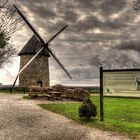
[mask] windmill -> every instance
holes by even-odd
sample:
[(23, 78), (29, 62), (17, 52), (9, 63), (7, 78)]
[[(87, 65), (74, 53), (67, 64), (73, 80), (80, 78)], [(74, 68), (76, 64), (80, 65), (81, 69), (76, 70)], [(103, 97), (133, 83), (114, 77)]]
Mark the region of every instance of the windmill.
[(22, 67), (18, 73), (15, 80), (13, 84), (13, 88), (14, 87), (19, 76), (31, 63), (43, 50), (47, 50), (50, 55), (54, 58), (59, 65), (67, 75), (71, 80), (72, 78), (68, 71), (67, 70), (59, 60), (49, 47), (48, 47), (52, 40), (53, 41), (64, 29), (65, 31), (65, 27), (66, 29), (68, 25), (65, 26), (61, 29), (53, 36), (46, 42), (45, 42), (41, 36), (39, 34), (30, 23), (25, 17), (22, 13), (17, 7), (15, 4), (14, 6), (17, 12), (22, 18), (32, 31), (37, 38), (41, 43), (42, 44), (41, 48), (39, 48), (36, 54)]

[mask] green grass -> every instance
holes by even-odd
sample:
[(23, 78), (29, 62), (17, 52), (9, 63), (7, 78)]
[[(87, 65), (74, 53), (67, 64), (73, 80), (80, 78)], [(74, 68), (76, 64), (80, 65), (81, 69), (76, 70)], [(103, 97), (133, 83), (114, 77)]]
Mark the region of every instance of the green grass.
[(91, 97), (92, 101), (97, 105), (98, 109), (98, 113), (97, 117), (96, 117), (90, 121), (87, 122), (86, 120), (82, 119), (80, 119), (78, 115), (78, 111), (79, 105), (82, 103), (68, 103), (50, 104), (40, 104), (40, 106), (44, 108), (63, 115), (78, 122), (92, 127), (96, 127), (105, 130), (109, 130), (117, 132), (122, 133), (125, 135), (131, 136), (131, 137), (140, 139), (140, 99), (136, 99), (114, 98), (109, 98), (105, 97), (104, 100), (104, 106), (105, 120), (104, 122), (100, 122), (99, 113), (99, 97)]
[(13, 94), (24, 94), (24, 91), (23, 90), (19, 90), (13, 89), (12, 93), (10, 93), (10, 89), (3, 89), (5, 90), (1, 89), (0, 91), (0, 95), (2, 93), (6, 93), (10, 94), (8, 93)]
[(22, 97), (24, 98), (22, 99), (33, 100), (33, 98), (32, 98), (28, 95), (26, 95)]

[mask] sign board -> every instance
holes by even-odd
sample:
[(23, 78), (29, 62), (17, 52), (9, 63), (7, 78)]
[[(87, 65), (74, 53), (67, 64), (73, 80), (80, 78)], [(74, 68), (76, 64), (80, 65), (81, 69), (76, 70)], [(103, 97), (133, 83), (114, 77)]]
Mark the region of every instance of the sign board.
[(114, 70), (106, 71), (107, 70), (103, 71), (103, 83), (104, 91), (102, 92), (107, 93), (120, 93), (122, 91), (136, 91), (140, 90), (140, 69), (139, 71), (137, 70), (138, 71), (130, 70), (132, 71), (125, 70), (127, 71), (123, 70), (122, 71), (120, 70), (116, 70), (112, 71)]

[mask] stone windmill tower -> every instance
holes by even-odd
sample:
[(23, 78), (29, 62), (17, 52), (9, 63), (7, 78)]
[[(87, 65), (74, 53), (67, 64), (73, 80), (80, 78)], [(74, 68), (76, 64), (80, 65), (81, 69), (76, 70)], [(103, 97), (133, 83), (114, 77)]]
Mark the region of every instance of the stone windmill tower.
[[(37, 86), (37, 85), (42, 86), (49, 86), (49, 64), (48, 59), (49, 55), (48, 51), (44, 49), (36, 58), (21, 74), (20, 72), (19, 79), (19, 85), (20, 87)], [(21, 50), (18, 55), (20, 56), (20, 69), (32, 58), (41, 47), (42, 45), (40, 41), (39, 41), (35, 35), (34, 34), (31, 38)]]

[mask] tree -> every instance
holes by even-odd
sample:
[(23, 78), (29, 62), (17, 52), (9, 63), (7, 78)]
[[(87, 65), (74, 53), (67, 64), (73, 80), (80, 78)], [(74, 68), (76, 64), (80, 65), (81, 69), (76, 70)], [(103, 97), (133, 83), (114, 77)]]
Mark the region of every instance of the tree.
[(133, 8), (136, 12), (138, 15), (140, 12), (140, 0), (134, 0), (132, 1), (133, 3)]
[(8, 0), (0, 0), (0, 67), (1, 67), (6, 63), (11, 62), (11, 58), (13, 57), (16, 52), (16, 50), (10, 42), (9, 42), (11, 37), (13, 33), (21, 27), (21, 19), (20, 17), (16, 15), (16, 11), (12, 5), (10, 4)]

